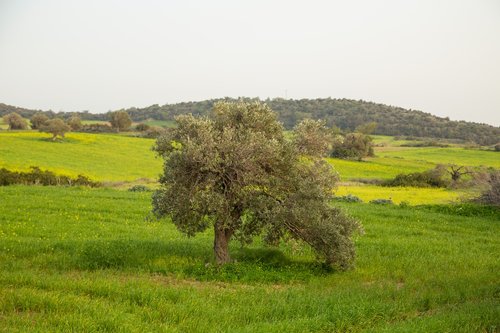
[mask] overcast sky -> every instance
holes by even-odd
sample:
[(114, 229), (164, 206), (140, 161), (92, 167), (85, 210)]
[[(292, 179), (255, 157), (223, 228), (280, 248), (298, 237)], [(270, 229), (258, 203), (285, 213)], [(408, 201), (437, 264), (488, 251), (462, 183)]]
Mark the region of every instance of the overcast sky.
[(326, 97), (361, 99), (420, 110), (456, 120), (467, 120), (500, 125), (500, 0), (470, 0), (320, 1), (316, 0), (188, 1), (166, 0), (162, 1), (50, 0), (0, 0), (0, 102), (29, 108), (71, 111), (85, 110), (101, 112), (134, 106), (139, 107), (228, 96), (308, 98)]

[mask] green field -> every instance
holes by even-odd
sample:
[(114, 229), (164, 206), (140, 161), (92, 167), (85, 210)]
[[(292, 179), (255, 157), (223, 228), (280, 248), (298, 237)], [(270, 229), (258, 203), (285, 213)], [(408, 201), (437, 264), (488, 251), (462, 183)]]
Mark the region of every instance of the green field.
[(79, 174), (83, 174), (100, 181), (131, 181), (143, 178), (156, 179), (161, 171), (161, 160), (156, 158), (151, 150), (154, 140), (130, 137), (113, 134), (100, 134), (68, 133), (65, 140), (60, 142), (52, 142), (49, 135), (42, 133), (26, 131), (22, 132), (6, 132), (0, 132), (0, 167), (17, 170), (25, 170), (31, 166), (37, 166), (43, 169), (48, 169), (57, 173), (75, 176)]
[[(81, 173), (88, 175), (94, 179), (106, 181), (128, 181), (144, 178), (156, 179), (161, 169), (161, 161), (155, 158), (150, 149), (154, 142), (150, 139), (134, 138), (123, 135), (105, 134), (68, 133), (66, 139), (62, 142), (51, 142), (47, 134), (27, 131), (21, 132), (5, 131), (0, 133), (0, 166), (12, 169), (25, 169), (32, 165), (52, 170), (59, 173), (74, 175)], [(438, 163), (446, 163), (450, 161), (454, 163), (475, 166), (484, 165), (500, 167), (500, 160), (497, 153), (486, 151), (457, 148), (406, 148), (396, 151), (377, 153), (378, 156), (362, 162), (336, 159), (328, 159), (338, 172), (343, 181), (362, 178), (369, 179), (389, 179), (400, 173), (418, 172), (433, 168)]]
[(500, 309), (498, 296), (500, 264), (497, 258), (500, 248), (499, 212), (471, 206), (453, 209), (442, 206), (414, 208), (384, 207), (368, 204), (344, 204), (350, 213), (363, 221), (365, 235), (357, 237), (358, 258), (355, 270), (345, 272), (330, 272), (317, 265), (311, 252), (298, 244), (282, 244), (279, 250), (262, 247), (259, 241), (245, 251), (234, 242), (232, 249), (237, 262), (217, 270), (211, 263), (212, 233), (208, 232), (191, 239), (181, 236), (169, 222), (148, 222), (144, 220), (150, 208), (150, 194), (104, 189), (11, 186), (0, 188), (2, 202), (0, 218), (0, 331), (10, 332), (125, 331), (212, 332), (402, 332), (495, 332), (499, 327)]
[(393, 151), (385, 151), (376, 155), (381, 155), (381, 158), (398, 158), (404, 162), (408, 161), (425, 162), (437, 164), (453, 164), (471, 166), (488, 166), (498, 168), (500, 168), (500, 157), (497, 152), (474, 149), (469, 149), (456, 147), (442, 148), (406, 148)]

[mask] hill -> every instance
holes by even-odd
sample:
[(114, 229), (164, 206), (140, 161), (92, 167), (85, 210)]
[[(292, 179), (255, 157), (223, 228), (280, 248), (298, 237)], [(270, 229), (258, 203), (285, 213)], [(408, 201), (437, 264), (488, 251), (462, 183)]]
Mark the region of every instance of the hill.
[[(428, 113), (359, 100), (339, 99), (306, 99), (296, 100), (276, 98), (264, 100), (278, 114), (279, 118), (288, 129), (292, 128), (296, 123), (305, 118), (324, 119), (329, 126), (336, 126), (345, 131), (354, 130), (357, 126), (375, 121), (378, 125), (374, 134), (396, 136), (428, 137), (460, 140), (466, 142), (474, 142), (481, 145), (497, 144), (500, 140), (500, 127), (477, 123), (462, 121), (453, 121), (448, 118), (437, 117)], [(213, 99), (204, 101), (159, 105), (155, 104), (144, 108), (131, 108), (125, 109), (134, 121), (156, 120), (161, 121), (171, 121), (179, 114), (208, 115), (214, 103), (222, 99)], [(37, 110), (32, 110), (15, 107), (0, 103), (0, 116), (15, 111), (27, 118), (31, 117)], [(83, 120), (109, 120), (109, 113), (95, 114), (85, 112), (77, 112)], [(50, 117), (59, 116), (65, 118), (70, 116), (74, 112), (60, 112), (46, 111)], [(242, 98), (246, 100), (257, 100), (259, 99)], [(225, 100), (234, 100), (227, 97)]]

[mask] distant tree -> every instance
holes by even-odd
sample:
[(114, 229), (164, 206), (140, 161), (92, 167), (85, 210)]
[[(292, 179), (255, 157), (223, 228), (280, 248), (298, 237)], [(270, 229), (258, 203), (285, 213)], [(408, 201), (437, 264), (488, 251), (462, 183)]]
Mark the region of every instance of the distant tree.
[(48, 116), (41, 112), (38, 112), (32, 116), (30, 120), (32, 129), (40, 129), (40, 128), (43, 124), (49, 120)]
[(150, 127), (148, 124), (142, 123), (140, 123), (135, 126), (135, 130), (141, 132), (147, 131)]
[(321, 157), (326, 155), (332, 143), (333, 136), (331, 130), (326, 127), (326, 122), (322, 120), (318, 120), (304, 119), (294, 129), (294, 141), (300, 153), (313, 156)]
[(130, 117), (127, 112), (123, 111), (117, 111), (112, 113), (111, 114), (110, 118), (111, 116), (110, 122), (112, 127), (118, 131), (122, 131), (127, 129), (131, 127), (132, 122)]
[(349, 133), (339, 140), (334, 140), (331, 156), (334, 157), (344, 159), (352, 159), (361, 161), (363, 158), (374, 155), (372, 138), (370, 136), (360, 133)]
[(27, 122), (18, 114), (14, 112), (13, 112), (3, 116), (3, 121), (7, 124), (8, 124), (10, 130), (22, 130), (27, 129)]
[(160, 179), (161, 186), (153, 195), (153, 213), (158, 217), (169, 216), (178, 229), (189, 237), (210, 227), (214, 227), (214, 251), (217, 264), (230, 262), (229, 243), (232, 238), (236, 238), (243, 244), (251, 242), (254, 236), (264, 233), (266, 242), (273, 245), (286, 236), (302, 240), (308, 244), (329, 264), (343, 268), (350, 267), (354, 258), (354, 245), (350, 237), (359, 226), (356, 221), (330, 205), (333, 195), (332, 191), (337, 178), (331, 166), (321, 158), (307, 157), (301, 154), (296, 146), (285, 138), (283, 128), (270, 108), (261, 103), (233, 103), (221, 102), (214, 105), (212, 118), (196, 118), (191, 115), (177, 116), (177, 126), (158, 138), (155, 148), (156, 152), (165, 159), (163, 174)]
[(77, 131), (81, 129), (83, 125), (82, 124), (81, 118), (77, 115), (73, 115), (70, 119), (68, 119), (67, 123), (70, 127), (72, 131)]
[(499, 152), (500, 152), (500, 143), (496, 144), (494, 147), (494, 151)]
[(45, 124), (41, 126), (40, 131), (43, 132), (50, 133), (53, 135), (52, 139), (54, 142), (57, 138), (57, 136), (64, 138), (66, 132), (70, 131), (71, 130), (70, 126), (66, 124), (63, 120), (59, 118), (55, 118), (55, 119), (48, 120)]
[(471, 174), (472, 172), (470, 169), (464, 166), (450, 165), (449, 164), (449, 168), (447, 171), (450, 175), (453, 182), (456, 182), (460, 180), (463, 175), (467, 174)]

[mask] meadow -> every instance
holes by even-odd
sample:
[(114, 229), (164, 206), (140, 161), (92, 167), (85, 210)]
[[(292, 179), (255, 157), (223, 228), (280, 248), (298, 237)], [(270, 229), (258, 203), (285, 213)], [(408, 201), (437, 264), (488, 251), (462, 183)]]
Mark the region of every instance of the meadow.
[(57, 173), (72, 176), (83, 174), (95, 180), (116, 182), (121, 181), (132, 181), (143, 178), (156, 179), (161, 171), (162, 160), (156, 158), (151, 148), (155, 140), (115, 134), (68, 133), (63, 141), (52, 142), (47, 134), (30, 131), (0, 132), (0, 166), (13, 170), (26, 170), (31, 166), (36, 166), (53, 171)]
[(356, 237), (357, 253), (356, 269), (344, 272), (330, 271), (321, 266), (307, 248), (292, 242), (281, 244), (279, 248), (265, 248), (258, 240), (246, 250), (232, 243), (232, 252), (236, 262), (219, 269), (212, 265), (212, 232), (208, 231), (193, 238), (181, 236), (168, 221), (144, 220), (150, 209), (150, 192), (138, 193), (108, 189), (10, 186), (0, 188), (1, 207), (0, 224), (0, 331), (13, 332), (119, 331), (124, 332), (153, 331), (184, 332), (418, 332), (496, 332), (500, 324), (499, 288), (500, 264), (497, 258), (500, 248), (498, 237), (500, 216), (498, 210), (469, 205), (404, 207), (367, 204), (341, 204), (364, 224), (365, 234)]

